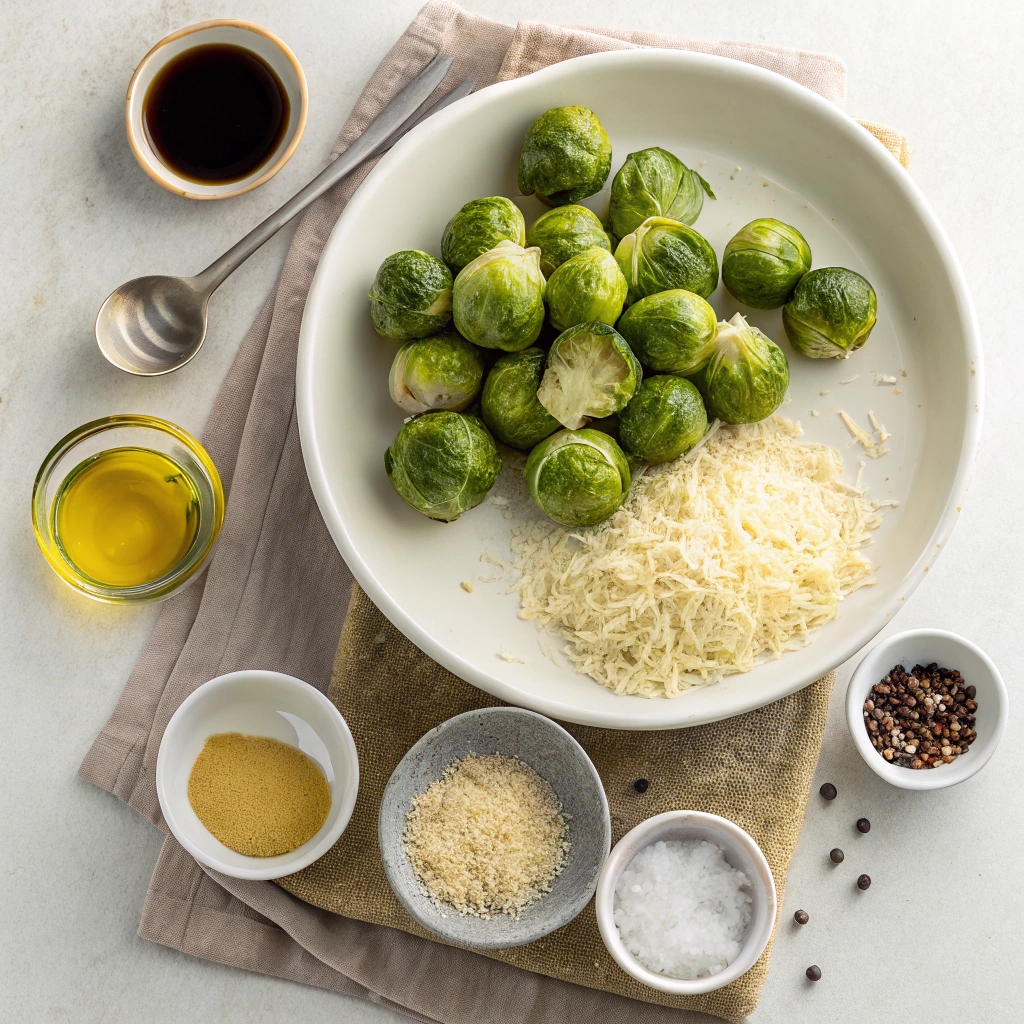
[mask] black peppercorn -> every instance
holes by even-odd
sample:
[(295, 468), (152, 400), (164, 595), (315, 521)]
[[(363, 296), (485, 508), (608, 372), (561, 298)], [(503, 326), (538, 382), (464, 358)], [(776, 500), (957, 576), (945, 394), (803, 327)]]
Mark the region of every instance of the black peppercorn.
[(839, 864), (843, 862), (845, 858), (845, 856), (842, 850), (838, 848), (835, 848), (831, 850), (829, 855), (831, 860), (834, 864)]
[(871, 879), (869, 875), (865, 874), (861, 874), (857, 880), (857, 885), (860, 890), (867, 890), (871, 884)]
[(837, 788), (831, 783), (824, 783), (820, 788), (819, 792), (822, 797), (827, 800), (832, 800), (836, 798), (837, 794)]
[(649, 781), (643, 777), (634, 781), (634, 788), (637, 793), (643, 794), (649, 789)]
[(815, 982), (821, 979), (821, 969), (816, 965), (812, 965), (806, 969), (806, 976), (810, 981)]
[(859, 832), (863, 834), (870, 832), (871, 828), (871, 824), (869, 820), (865, 818), (859, 818), (856, 823), (856, 827)]
[(794, 919), (798, 924), (803, 925), (807, 924), (809, 920), (809, 916), (806, 911), (801, 909), (796, 911), (794, 915)]

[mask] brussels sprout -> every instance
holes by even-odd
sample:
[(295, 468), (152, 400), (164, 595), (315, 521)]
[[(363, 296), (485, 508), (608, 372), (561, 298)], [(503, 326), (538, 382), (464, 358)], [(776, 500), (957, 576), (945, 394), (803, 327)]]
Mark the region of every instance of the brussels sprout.
[(596, 214), (588, 208), (578, 205), (568, 205), (549, 210), (543, 214), (527, 229), (526, 236), (527, 245), (541, 248), (541, 268), (546, 277), (550, 277), (554, 270), (567, 260), (578, 253), (595, 246), (612, 251), (612, 242)]
[(416, 415), (431, 410), (462, 410), (470, 404), (480, 391), (484, 372), (483, 356), (479, 350), (453, 331), (446, 331), (432, 336), (407, 342), (398, 351), (391, 367), (389, 383), (392, 398), (402, 408)]
[(481, 398), (482, 419), (501, 442), (516, 448), (528, 450), (558, 429), (560, 425), (540, 403), (537, 397), (547, 355), (541, 348), (533, 347), (500, 357), (487, 375)]
[(781, 405), (789, 385), (789, 366), (785, 354), (775, 343), (756, 328), (748, 324), (742, 314), (738, 313), (729, 321), (719, 323), (715, 353), (695, 380), (704, 397), (708, 414), (727, 423), (736, 424), (757, 422), (771, 415)]
[(603, 248), (593, 247), (570, 258), (554, 271), (547, 283), (545, 295), (551, 323), (556, 330), (563, 331), (575, 325), (589, 321), (597, 321), (613, 325), (621, 314), (627, 291), (626, 281), (613, 255)]
[(876, 321), (877, 303), (875, 291), (867, 280), (855, 272), (839, 267), (828, 267), (809, 272), (800, 281), (791, 300), (783, 308), (783, 322), (790, 341), (797, 350), (812, 358), (843, 358), (864, 345)]
[(632, 232), (645, 220), (653, 216), (665, 217), (690, 225), (696, 221), (702, 209), (705, 194), (713, 200), (715, 197), (708, 183), (695, 171), (690, 169), (671, 153), (658, 146), (629, 154), (612, 181), (609, 211), (611, 230), (620, 238)]
[(545, 317), (544, 296), (545, 280), (539, 266), (539, 248), (525, 249), (514, 242), (503, 241), (468, 264), (457, 275), (453, 289), (452, 310), (456, 328), (470, 341), (482, 347), (516, 351), (529, 347), (539, 336)]
[(642, 377), (642, 369), (625, 340), (609, 325), (596, 321), (578, 325), (560, 334), (553, 343), (548, 355), (547, 366), (537, 396), (541, 404), (564, 426), (574, 430), (584, 426), (588, 418), (602, 418), (620, 412), (632, 397)]
[(643, 365), (660, 372), (687, 376), (695, 373), (705, 365), (715, 350), (714, 342), (718, 330), (717, 315), (707, 301), (696, 294), (682, 289), (673, 289), (650, 295), (631, 305), (621, 317), (617, 327)]
[(629, 289), (628, 301), (632, 303), (648, 295), (672, 289), (686, 289), (706, 299), (718, 284), (718, 263), (714, 250), (703, 236), (687, 225), (667, 218), (653, 217), (645, 221), (631, 233), (622, 238), (615, 251), (615, 257), (626, 278)]
[(496, 444), (484, 425), (477, 417), (452, 411), (426, 413), (407, 422), (385, 454), (385, 469), (397, 493), (415, 509), (432, 519), (450, 522), (480, 503), (493, 485), (501, 469), (501, 461)]
[(562, 430), (538, 444), (529, 455), (525, 471), (525, 476), (531, 495), (543, 511), (557, 522), (570, 527), (587, 527), (596, 525), (611, 516), (625, 499), (632, 481), (627, 459), (618, 444), (607, 434), (594, 430)]
[(507, 240), (522, 246), (526, 243), (525, 220), (521, 211), (512, 201), (504, 197), (497, 196), (472, 200), (464, 205), (447, 224), (442, 239), (442, 258), (455, 274), (478, 256), (495, 247), (499, 242)]
[(722, 264), (722, 278), (729, 292), (741, 302), (756, 309), (776, 309), (789, 299), (798, 283), (811, 267), (811, 250), (801, 233), (793, 227), (773, 218), (760, 218), (749, 223), (733, 236), (725, 248)]
[(619, 415), (621, 443), (626, 452), (636, 458), (652, 464), (670, 461), (689, 451), (701, 438), (708, 429), (707, 413), (700, 392), (691, 382), (680, 377), (665, 374), (645, 379), (628, 405)]
[(453, 276), (443, 262), (423, 251), (407, 250), (390, 255), (380, 266), (370, 290), (371, 318), (375, 329), (382, 336), (393, 340), (402, 341), (425, 337), (442, 329), (451, 320)]
[(557, 206), (575, 203), (600, 191), (610, 171), (612, 151), (608, 136), (594, 113), (581, 105), (549, 109), (533, 122), (526, 134), (519, 164), (518, 183), (523, 195), (535, 195), (548, 205)]

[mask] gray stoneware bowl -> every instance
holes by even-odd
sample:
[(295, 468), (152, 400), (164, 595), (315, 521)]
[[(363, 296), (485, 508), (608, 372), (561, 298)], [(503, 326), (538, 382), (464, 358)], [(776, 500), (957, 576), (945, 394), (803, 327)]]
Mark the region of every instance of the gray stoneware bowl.
[[(496, 707), (467, 712), (450, 719), (421, 737), (397, 766), (384, 791), (379, 816), (379, 842), (388, 882), (402, 906), (423, 927), (454, 944), (486, 949), (506, 948), (529, 943), (567, 924), (581, 912), (595, 892), (600, 869), (610, 850), (611, 828), (607, 799), (598, 774), (586, 752), (566, 730), (542, 715), (518, 708)], [(568, 862), (549, 893), (527, 908), (517, 921), (501, 913), (488, 920), (450, 910), (445, 913), (431, 902), (417, 881), (401, 840), (413, 797), (425, 791), (454, 760), (472, 753), (516, 756), (552, 785), (568, 821), (570, 848)]]

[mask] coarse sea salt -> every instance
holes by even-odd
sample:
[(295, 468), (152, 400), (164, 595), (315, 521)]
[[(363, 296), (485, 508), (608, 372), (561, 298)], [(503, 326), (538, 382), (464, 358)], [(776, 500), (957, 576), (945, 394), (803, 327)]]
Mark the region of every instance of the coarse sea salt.
[(752, 919), (753, 900), (751, 883), (745, 873), (728, 865), (721, 847), (699, 839), (659, 841), (641, 850), (625, 869), (616, 886), (613, 907), (613, 918), (626, 948), (650, 971), (687, 981), (712, 976), (722, 971), (738, 956), (744, 935)]

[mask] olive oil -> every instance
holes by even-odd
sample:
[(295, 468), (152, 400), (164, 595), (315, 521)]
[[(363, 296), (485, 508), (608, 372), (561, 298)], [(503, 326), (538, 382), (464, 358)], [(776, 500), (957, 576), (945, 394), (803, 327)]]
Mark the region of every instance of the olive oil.
[(182, 560), (196, 539), (199, 523), (199, 493), (187, 472), (167, 455), (149, 449), (126, 447), (105, 451), (81, 463), (66, 477), (53, 502), (53, 529), (63, 555), (80, 573), (110, 587), (135, 587), (162, 577)]

